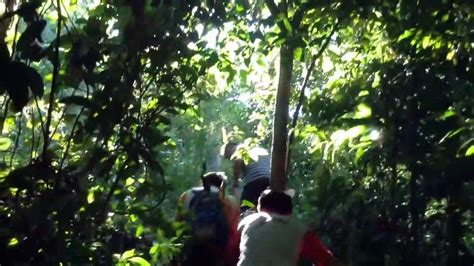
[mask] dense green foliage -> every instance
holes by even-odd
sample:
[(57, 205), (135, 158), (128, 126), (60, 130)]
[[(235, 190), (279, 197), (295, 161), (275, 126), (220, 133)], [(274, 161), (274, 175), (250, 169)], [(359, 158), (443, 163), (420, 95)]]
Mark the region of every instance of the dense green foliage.
[(0, 6), (0, 133), (0, 264), (133, 264), (144, 265), (169, 262), (183, 242), (181, 225), (172, 222), (179, 193), (199, 181), (203, 163), (211, 170), (229, 170), (219, 156), (219, 146), (229, 138), (270, 147), (276, 85), (278, 81), (278, 48), (289, 47), (293, 52), (291, 115), (302, 103), (290, 148), (289, 184), (297, 191), (295, 202), (297, 215), (319, 233), (342, 262), (352, 265), (469, 265), (473, 263), (474, 245), (473, 215), (474, 129), (474, 6), (470, 1), (341, 0), (337, 1), (199, 1), (183, 0), (33, 1), (9, 0)]

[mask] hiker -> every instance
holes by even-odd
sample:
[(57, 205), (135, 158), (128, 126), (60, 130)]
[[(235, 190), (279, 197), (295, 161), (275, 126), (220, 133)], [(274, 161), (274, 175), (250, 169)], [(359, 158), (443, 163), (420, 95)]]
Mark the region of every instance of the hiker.
[(309, 231), (292, 217), (292, 201), (290, 196), (284, 192), (277, 192), (265, 190), (259, 198), (257, 208), (258, 212), (245, 217), (238, 225), (238, 230), (241, 234), (240, 245), (240, 254), (238, 264), (240, 266), (266, 265), (279, 266), (292, 266), (296, 265), (299, 258), (307, 260), (318, 266), (324, 266), (333, 265), (333, 255), (326, 247), (322, 245), (317, 235), (313, 232)]
[(235, 253), (239, 237), (236, 229), (239, 219), (239, 213), (238, 206), (231, 197), (225, 195), (225, 184), (226, 176), (221, 172), (210, 172), (202, 176), (202, 186), (193, 188), (186, 191), (180, 196), (178, 203), (178, 211), (176, 220), (186, 222), (190, 229), (190, 234), (191, 238), (190, 242), (184, 249), (185, 256), (183, 265), (208, 265), (212, 266), (229, 265), (235, 265), (237, 256)]
[(244, 203), (246, 200), (256, 207), (258, 198), (262, 192), (270, 185), (270, 156), (267, 150), (260, 147), (253, 147), (248, 151), (252, 161), (247, 166), (242, 159), (235, 158), (235, 154), (241, 146), (234, 142), (229, 142), (223, 146), (221, 154), (224, 158), (232, 161), (233, 167), (232, 192), (235, 197), (237, 197), (239, 186), (239, 178), (242, 177), (243, 185), (242, 193), (240, 197), (241, 214), (252, 207)]

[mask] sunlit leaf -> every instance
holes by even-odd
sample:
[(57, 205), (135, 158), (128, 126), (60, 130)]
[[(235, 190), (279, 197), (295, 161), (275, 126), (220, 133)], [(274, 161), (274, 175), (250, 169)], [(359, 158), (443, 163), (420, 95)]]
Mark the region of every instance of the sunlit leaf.
[(364, 103), (362, 103), (357, 106), (357, 110), (355, 113), (354, 117), (357, 118), (366, 118), (371, 116), (372, 115), (372, 111), (370, 107)]
[(10, 138), (0, 137), (0, 151), (5, 151), (11, 146), (12, 142), (12, 140)]
[(357, 164), (365, 153), (366, 151), (366, 149), (360, 148), (359, 148), (358, 148), (356, 152), (355, 157), (354, 159)]
[(159, 245), (157, 244), (155, 244), (150, 248), (149, 253), (151, 255), (152, 255), (158, 252), (159, 248)]
[(299, 61), (303, 61), (303, 48), (299, 47), (297, 48), (296, 48), (294, 52), (295, 56), (295, 59)]
[(17, 238), (13, 237), (15, 238), (11, 238), (8, 243), (8, 246), (11, 247), (18, 245), (19, 242)]
[(287, 17), (283, 18), (283, 23), (285, 28), (288, 33), (291, 33), (293, 30), (293, 28), (291, 24), (287, 18), (285, 18)]
[(129, 176), (126, 180), (125, 185), (128, 186), (132, 185), (135, 181), (136, 180), (130, 177)]
[(136, 237), (140, 237), (142, 235), (144, 228), (142, 224), (140, 224), (139, 226), (138, 224), (135, 234)]
[(431, 43), (431, 39), (430, 36), (424, 36), (422, 40), (422, 46), (423, 48), (427, 48), (430, 44)]
[(133, 257), (135, 254), (135, 249), (132, 249), (128, 250), (123, 253), (122, 252), (121, 258), (123, 259), (127, 259)]
[(465, 130), (466, 130), (466, 127), (463, 127), (459, 128), (455, 130), (453, 130), (449, 132), (445, 135), (443, 137), (439, 142), (440, 143), (442, 143), (449, 139), (450, 139), (456, 136)]
[(467, 150), (465, 154), (466, 156), (470, 156), (474, 154), (474, 145), (471, 145)]
[(90, 190), (87, 197), (87, 201), (90, 205), (93, 201), (94, 203), (95, 198), (94, 191), (92, 190)]
[(399, 36), (398, 41), (400, 41), (408, 38), (414, 35), (415, 31), (415, 29), (409, 29), (411, 30), (406, 30), (402, 33), (403, 34)]
[(133, 264), (143, 266), (148, 266), (152, 265), (147, 261), (144, 258), (135, 256), (136, 257), (132, 257), (127, 260), (133, 263)]
[(254, 204), (251, 202), (247, 200), (243, 200), (241, 204), (241, 207), (245, 207), (254, 208), (256, 207), (255, 204)]

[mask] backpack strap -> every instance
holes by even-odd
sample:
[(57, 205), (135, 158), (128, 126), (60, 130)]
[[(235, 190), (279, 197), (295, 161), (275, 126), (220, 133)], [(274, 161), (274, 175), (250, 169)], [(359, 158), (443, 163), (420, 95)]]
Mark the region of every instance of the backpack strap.
[(192, 198), (190, 199), (189, 206), (188, 210), (194, 210), (199, 202), (205, 197), (209, 195), (209, 192), (208, 192), (204, 190), (192, 190)]

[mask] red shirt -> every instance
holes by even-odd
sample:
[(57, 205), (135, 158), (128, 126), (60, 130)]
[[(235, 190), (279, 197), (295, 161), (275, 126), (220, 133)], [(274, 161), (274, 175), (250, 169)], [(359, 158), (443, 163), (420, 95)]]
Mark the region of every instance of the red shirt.
[(316, 266), (327, 266), (332, 265), (333, 255), (321, 242), (318, 236), (314, 232), (308, 231), (304, 234), (302, 246), (300, 253), (300, 258), (304, 258), (317, 263)]

